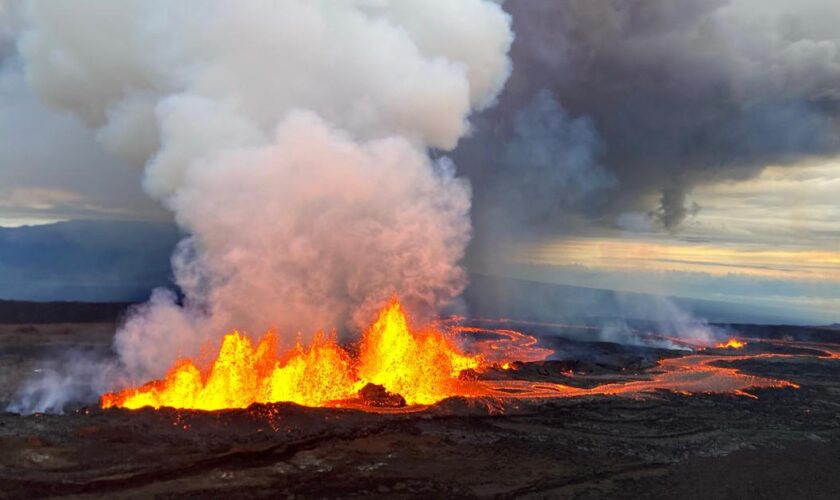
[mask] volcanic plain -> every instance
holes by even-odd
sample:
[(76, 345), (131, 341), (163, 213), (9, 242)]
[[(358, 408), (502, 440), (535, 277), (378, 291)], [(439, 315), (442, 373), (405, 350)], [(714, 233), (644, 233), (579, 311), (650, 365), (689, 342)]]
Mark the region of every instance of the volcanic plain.
[[(564, 337), (556, 328), (519, 326), (518, 330), (538, 336), (541, 346), (555, 351), (549, 360), (489, 368), (478, 377), (490, 381), (518, 380), (583, 389), (568, 396), (532, 398), (456, 397), (410, 411), (310, 408), (284, 403), (210, 412), (170, 409), (100, 409), (95, 400), (68, 405), (63, 414), (0, 413), (0, 497), (241, 498), (281, 497), (296, 498), (451, 498), (840, 498), (840, 334), (830, 329), (745, 326), (731, 328), (748, 342), (741, 350), (711, 348), (700, 353), (587, 341), (584, 332)], [(58, 366), (68, 351), (108, 357), (115, 324), (108, 323), (0, 324), (0, 403), (7, 409), (25, 382), (51, 366)], [(601, 393), (592, 389), (645, 383), (668, 371), (660, 362), (694, 355), (715, 355), (714, 366), (760, 380), (783, 380), (791, 385), (727, 392), (684, 391), (677, 388)], [(700, 372), (686, 379), (701, 380), (709, 375)]]

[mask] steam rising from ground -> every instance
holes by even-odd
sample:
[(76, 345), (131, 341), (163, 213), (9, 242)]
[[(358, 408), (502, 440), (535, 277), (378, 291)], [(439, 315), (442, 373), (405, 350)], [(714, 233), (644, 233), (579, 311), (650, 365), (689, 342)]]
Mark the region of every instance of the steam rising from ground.
[(651, 346), (669, 349), (687, 350), (686, 345), (673, 343), (666, 337), (676, 338), (690, 344), (704, 346), (725, 338), (726, 330), (720, 327), (709, 325), (705, 319), (696, 317), (686, 311), (668, 297), (652, 295), (628, 296), (617, 292), (615, 296), (617, 305), (613, 312), (623, 318), (646, 318), (656, 329), (652, 332), (640, 332), (633, 328), (623, 319), (614, 319), (603, 324), (599, 333), (599, 338), (604, 341), (630, 345)]
[(369, 320), (374, 309), (395, 292), (418, 313), (430, 313), (462, 292), (466, 279), (459, 264), (470, 235), (470, 189), (446, 158), (431, 162), (425, 148), (452, 149), (469, 128), (469, 112), (491, 105), (511, 72), (507, 53), (512, 40), (509, 18), (496, 3), (482, 0), (353, 1), (343, 2), (107, 1), (80, 2), (35, 1), (28, 5), (26, 28), (19, 42), (32, 86), (48, 105), (72, 112), (95, 129), (103, 146), (145, 169), (144, 184), (148, 192), (174, 211), (178, 223), (193, 236), (181, 244), (173, 259), (175, 279), (185, 294), (183, 305), (161, 290), (132, 316), (117, 338), (116, 347), (131, 376), (157, 376), (180, 355), (195, 355), (203, 339), (216, 338), (235, 326), (256, 335), (273, 326), (285, 335), (322, 328), (357, 326)]
[(114, 384), (114, 380), (122, 376), (122, 372), (115, 363), (104, 361), (101, 355), (88, 352), (78, 349), (70, 349), (38, 369), (39, 376), (31, 380), (17, 391), (15, 398), (5, 410), (13, 412), (22, 413), (44, 412), (61, 413), (67, 405), (81, 401), (94, 401)]
[[(200, 166), (201, 172), (188, 174), (186, 185), (169, 200), (180, 222), (197, 236), (181, 244), (174, 259), (177, 281), (186, 295), (187, 311), (210, 311), (210, 316), (187, 314), (161, 293), (123, 328), (117, 344), (126, 362), (163, 371), (157, 346), (165, 344), (179, 352), (189, 352), (193, 343), (244, 324), (251, 333), (277, 327), (282, 332), (310, 331), (341, 324), (348, 319), (361, 327), (388, 296), (397, 293), (429, 312), (461, 292), (465, 277), (458, 264), (469, 236), (469, 197), (467, 183), (455, 177), (448, 162), (434, 164), (401, 138), (389, 138), (359, 145), (309, 112), (292, 115), (279, 126), (274, 142), (262, 147), (227, 151)], [(248, 175), (241, 174), (243, 164), (254, 170)], [(171, 336), (171, 328), (191, 335)]]

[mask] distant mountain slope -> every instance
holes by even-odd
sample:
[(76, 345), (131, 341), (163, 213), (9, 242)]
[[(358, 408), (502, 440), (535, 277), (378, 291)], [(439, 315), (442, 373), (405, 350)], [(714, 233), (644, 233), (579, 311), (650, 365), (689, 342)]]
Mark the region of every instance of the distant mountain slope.
[[(171, 285), (170, 255), (181, 234), (173, 224), (123, 221), (72, 221), (46, 225), (0, 229), (0, 299), (24, 301), (131, 302), (145, 301), (154, 287)], [(653, 321), (675, 311), (668, 311), (668, 304), (675, 304), (679, 309), (712, 322), (772, 324), (809, 324), (808, 319), (789, 311), (775, 309), (750, 307), (739, 304), (657, 296), (471, 274), (471, 283), (463, 296), (471, 316), (504, 316), (522, 319), (557, 321), (615, 318)], [(13, 308), (6, 311), (14, 319), (18, 313)]]
[(70, 221), (46, 225), (11, 228), (0, 228), (0, 299), (31, 300), (38, 301), (65, 300), (104, 302), (128, 302), (146, 299), (150, 290), (157, 286), (171, 284), (169, 259), (174, 246), (181, 237), (174, 224), (124, 221)]
[(809, 320), (792, 311), (757, 307), (731, 303), (643, 294), (539, 282), (472, 273), (470, 277), (471, 282), (463, 296), (471, 316), (502, 316), (520, 319), (561, 322), (565, 321), (584, 322), (599, 324), (610, 318), (656, 322), (679, 320), (678, 316), (683, 313), (717, 323), (792, 324), (812, 324)]
[[(463, 296), (472, 317), (507, 318), (556, 322), (567, 322), (600, 326), (614, 319), (621, 319), (641, 328), (657, 323), (673, 311), (662, 310), (669, 301), (682, 311), (706, 319), (712, 323), (738, 324), (738, 331), (779, 337), (791, 333), (795, 327), (776, 327), (778, 332), (759, 325), (788, 324), (804, 324), (804, 322), (768, 311), (744, 310), (740, 306), (722, 303), (636, 294), (479, 275), (473, 275), (471, 284)], [(121, 317), (132, 303), (126, 302), (36, 302), (0, 300), (0, 324), (41, 323), (112, 322)], [(835, 334), (840, 325), (807, 328), (806, 334), (816, 339), (816, 330)], [(149, 290), (145, 290), (139, 300), (144, 300)]]
[(103, 303), (77, 302), (29, 302), (0, 300), (0, 324), (21, 324), (76, 323), (107, 323), (116, 322), (132, 304), (115, 302)]

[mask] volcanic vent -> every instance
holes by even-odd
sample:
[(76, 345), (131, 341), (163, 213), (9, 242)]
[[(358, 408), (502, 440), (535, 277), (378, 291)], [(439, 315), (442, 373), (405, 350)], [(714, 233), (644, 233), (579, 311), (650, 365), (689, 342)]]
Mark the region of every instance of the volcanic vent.
[[(456, 325), (443, 329), (431, 326), (419, 330), (413, 329), (400, 303), (395, 298), (384, 308), (356, 345), (344, 347), (334, 337), (319, 332), (307, 346), (299, 341), (291, 348), (282, 351), (277, 335), (267, 332), (255, 346), (248, 337), (234, 331), (224, 336), (216, 357), (204, 363), (189, 359), (178, 360), (163, 379), (101, 396), (101, 406), (134, 409), (145, 407), (211, 410), (246, 408), (253, 404), (289, 402), (316, 407), (346, 407), (372, 411), (416, 411), (450, 397), (482, 397), (500, 400), (575, 397), (591, 395), (636, 395), (663, 390), (684, 394), (721, 393), (753, 397), (749, 390), (763, 388), (798, 388), (797, 384), (782, 380), (747, 375), (734, 368), (718, 366), (720, 362), (780, 356), (772, 354), (725, 356), (698, 354), (660, 359), (646, 378), (643, 374), (625, 376), (621, 381), (585, 387), (573, 384), (579, 379), (572, 371), (558, 371), (572, 385), (519, 378), (515, 366), (525, 366), (520, 361), (541, 362), (554, 352), (540, 346), (537, 338), (508, 328), (495, 329)], [(495, 339), (474, 340), (470, 346), (479, 353), (469, 354), (460, 349), (453, 335), (478, 332), (488, 334)], [(716, 347), (743, 346), (746, 342), (731, 339)], [(495, 377), (492, 372), (505, 373), (504, 377)]]
[(429, 404), (459, 393), (458, 378), (462, 370), (479, 368), (481, 356), (463, 354), (447, 335), (431, 328), (417, 333), (411, 330), (401, 305), (395, 300), (382, 310), (377, 319), (364, 334), (353, 353), (338, 344), (334, 337), (318, 333), (307, 347), (298, 343), (290, 350), (279, 351), (277, 336), (269, 331), (255, 347), (248, 338), (237, 332), (228, 333), (223, 339), (217, 357), (202, 370), (192, 360), (182, 359), (169, 371), (164, 379), (102, 396), (101, 405), (105, 407), (137, 408), (146, 406), (214, 410), (228, 408), (244, 408), (254, 403), (292, 402), (308, 406), (342, 406), (342, 401), (355, 399), (361, 390), (372, 383), (400, 396), (409, 404)]

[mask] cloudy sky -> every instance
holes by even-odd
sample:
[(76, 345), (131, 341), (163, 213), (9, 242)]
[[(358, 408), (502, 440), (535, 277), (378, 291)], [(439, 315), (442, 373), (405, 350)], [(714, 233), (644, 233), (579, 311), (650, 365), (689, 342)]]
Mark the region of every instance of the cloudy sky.
[(94, 134), (71, 117), (45, 108), (34, 96), (26, 81), (20, 62), (13, 57), (7, 57), (0, 69), (0, 139), (0, 226), (15, 226), (30, 224), (42, 224), (60, 220), (81, 219), (162, 219), (170, 216), (144, 193), (140, 184), (141, 170), (130, 168), (108, 153), (96, 142)]
[(804, 321), (835, 322), (840, 305), (840, 250), (837, 246), (840, 215), (840, 161), (824, 161), (800, 166), (796, 168), (768, 167), (755, 179), (714, 184), (695, 189), (689, 199), (702, 207), (676, 234), (656, 230), (649, 218), (639, 214), (626, 216), (619, 222), (624, 226), (597, 234), (568, 237), (548, 237), (539, 241), (526, 241), (508, 248), (495, 264), (508, 276), (525, 276), (531, 279), (638, 292), (661, 294), (770, 308)]
[[(516, 37), (511, 52), (514, 69), (495, 107), (473, 115), (473, 129), (454, 151), (444, 152), (472, 185), (473, 240), (466, 261), (471, 271), (558, 283), (722, 301), (737, 304), (775, 308), (803, 321), (840, 322), (840, 23), (840, 2), (829, 0), (626, 0), (563, 0), (555, 2), (505, 1)], [(106, 151), (101, 134), (65, 109), (45, 106), (31, 85), (31, 69), (20, 49), (29, 27), (25, 4), (3, 1), (0, 10), (0, 226), (10, 227), (67, 220), (134, 220), (168, 222), (173, 217), (142, 191), (142, 170)]]

